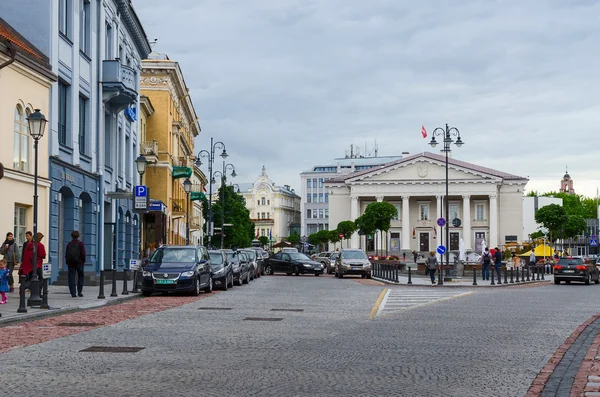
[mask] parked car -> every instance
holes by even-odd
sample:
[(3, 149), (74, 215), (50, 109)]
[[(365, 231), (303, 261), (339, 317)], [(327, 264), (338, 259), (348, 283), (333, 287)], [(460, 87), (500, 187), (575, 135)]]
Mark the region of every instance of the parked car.
[(341, 278), (345, 275), (359, 275), (363, 278), (371, 278), (371, 263), (368, 258), (368, 257), (364, 251), (360, 249), (343, 249), (339, 253), (339, 255), (336, 259), (334, 271), (336, 277)]
[(297, 248), (291, 247), (283, 247), (280, 252), (296, 253), (298, 252)]
[(233, 268), (231, 262), (227, 258), (226, 253), (220, 250), (210, 250), (209, 253), (213, 274), (213, 282), (214, 286), (221, 289), (226, 291), (229, 287), (233, 287), (234, 276), (233, 275)]
[(227, 256), (228, 261), (231, 263), (232, 267), (234, 282), (235, 285), (241, 286), (243, 282), (248, 276), (248, 270), (247, 263), (241, 261), (240, 256), (238, 252), (231, 249), (221, 249), (221, 251), (225, 252)]
[(336, 261), (339, 256), (339, 252), (337, 251), (333, 252), (332, 252), (329, 258), (329, 263), (326, 269), (328, 275), (329, 274), (333, 274), (335, 270), (335, 265)]
[[(262, 248), (252, 247), (256, 254), (256, 262), (258, 270), (258, 274), (260, 275), (264, 275), (265, 274), (264, 269), (264, 264), (265, 252)], [(268, 257), (268, 253), (266, 256)]]
[(579, 257), (562, 257), (554, 267), (554, 284), (560, 284), (561, 280), (568, 284), (572, 281), (578, 281), (583, 282), (588, 286), (593, 280), (596, 284), (600, 284), (600, 272), (596, 266), (590, 261), (585, 261)]
[(202, 288), (207, 294), (213, 291), (212, 269), (208, 252), (204, 246), (170, 246), (164, 245), (155, 251), (143, 271), (142, 292), (143, 296), (149, 296), (154, 292), (187, 292), (197, 296)]
[(323, 274), (323, 267), (321, 263), (313, 260), (304, 254), (295, 252), (280, 252), (275, 254), (266, 261), (265, 266), (265, 273), (271, 275), (277, 272), (282, 272), (288, 275), (313, 274), (316, 276)]
[[(256, 250), (255, 252), (253, 248), (249, 248), (240, 250), (241, 252), (245, 252), (249, 258), (249, 260), (251, 264), (251, 272), (250, 279), (254, 279), (260, 277), (260, 273), (259, 264), (257, 257)], [(262, 261), (262, 256), (261, 259)]]
[(327, 269), (327, 273), (330, 274), (329, 269), (328, 271), (331, 262), (330, 257), (333, 252), (329, 251), (330, 252), (321, 252), (313, 255), (311, 258), (316, 261), (321, 263), (323, 265), (324, 269)]
[(247, 284), (251, 281), (253, 272), (254, 272), (252, 265), (252, 263), (249, 256), (247, 252), (242, 251), (238, 251), (237, 253), (239, 257), (240, 265), (242, 267), (243, 271), (242, 278), (242, 283)]

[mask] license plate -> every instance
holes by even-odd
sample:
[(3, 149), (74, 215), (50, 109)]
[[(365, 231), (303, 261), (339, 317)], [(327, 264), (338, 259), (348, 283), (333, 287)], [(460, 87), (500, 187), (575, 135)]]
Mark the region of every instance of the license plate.
[(357, 267), (352, 267), (352, 270), (361, 270), (361, 268)]
[(175, 282), (175, 280), (165, 279), (158, 279), (157, 281), (156, 279), (156, 284), (174, 284)]
[(573, 273), (576, 271), (572, 270), (564, 270), (563, 273)]

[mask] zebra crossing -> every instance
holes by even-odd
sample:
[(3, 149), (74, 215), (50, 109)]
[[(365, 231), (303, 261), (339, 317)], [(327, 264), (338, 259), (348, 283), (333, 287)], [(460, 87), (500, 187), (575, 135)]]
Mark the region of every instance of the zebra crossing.
[(420, 289), (408, 288), (406, 289), (387, 289), (374, 316), (373, 317), (409, 310), (413, 308), (418, 307), (435, 302), (439, 302), (450, 299), (471, 294), (473, 291), (466, 292), (438, 289)]

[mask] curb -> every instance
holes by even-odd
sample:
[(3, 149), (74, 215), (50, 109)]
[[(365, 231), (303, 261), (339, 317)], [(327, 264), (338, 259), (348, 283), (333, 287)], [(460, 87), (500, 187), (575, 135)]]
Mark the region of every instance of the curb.
[(98, 300), (98, 302), (90, 303), (72, 307), (52, 309), (37, 312), (22, 314), (24, 315), (18, 317), (4, 318), (0, 317), (0, 328), (12, 324), (32, 321), (49, 317), (52, 317), (69, 313), (97, 308), (121, 303), (127, 300), (137, 299), (141, 297), (141, 294), (135, 294), (133, 295), (118, 297), (110, 301), (104, 300)]
[[(493, 286), (489, 284), (483, 285), (479, 284), (475, 286), (471, 285), (452, 285), (451, 282), (444, 282), (444, 284), (440, 286), (436, 285), (432, 285), (435, 287), (444, 288), (490, 288), (511, 287), (515, 287), (527, 285), (531, 286), (540, 285), (551, 282), (551, 280), (537, 280), (535, 281), (528, 281), (510, 284), (497, 284)], [(431, 284), (417, 284), (397, 283), (375, 277), (372, 277), (372, 279), (386, 284), (410, 287), (431, 287)]]

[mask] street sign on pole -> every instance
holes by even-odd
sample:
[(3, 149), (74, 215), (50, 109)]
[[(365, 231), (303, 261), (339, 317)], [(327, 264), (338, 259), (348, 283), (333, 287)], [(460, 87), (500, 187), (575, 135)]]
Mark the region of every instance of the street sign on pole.
[(591, 246), (595, 247), (598, 246), (598, 240), (594, 238), (590, 239), (590, 246)]
[(340, 233), (339, 236), (340, 239), (344, 239), (344, 234)]
[(443, 217), (439, 217), (441, 218), (438, 218), (437, 223), (438, 226), (443, 227), (446, 225), (446, 221)]
[(135, 186), (134, 193), (135, 200), (134, 201), (134, 208), (136, 209), (140, 209), (144, 210), (147, 209), (148, 203), (147, 187), (143, 185), (137, 185), (139, 186)]
[(462, 222), (461, 221), (459, 218), (454, 218), (452, 222), (452, 225), (455, 227), (460, 227)]
[(436, 250), (438, 254), (443, 255), (446, 251), (446, 247), (443, 245), (441, 245), (437, 247), (437, 250)]

